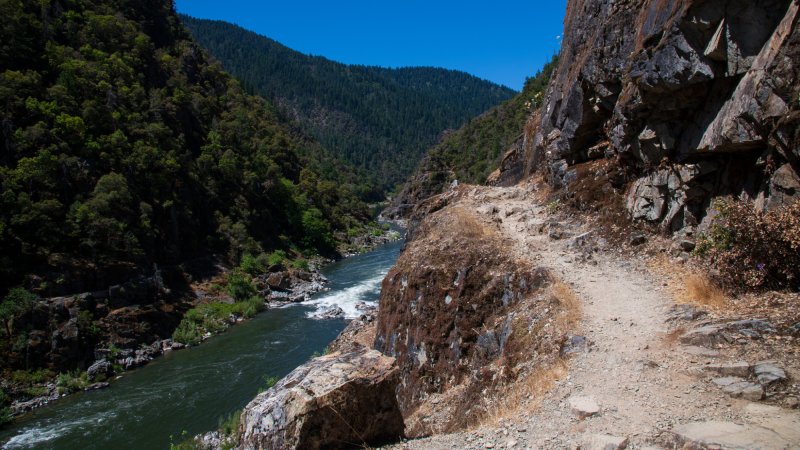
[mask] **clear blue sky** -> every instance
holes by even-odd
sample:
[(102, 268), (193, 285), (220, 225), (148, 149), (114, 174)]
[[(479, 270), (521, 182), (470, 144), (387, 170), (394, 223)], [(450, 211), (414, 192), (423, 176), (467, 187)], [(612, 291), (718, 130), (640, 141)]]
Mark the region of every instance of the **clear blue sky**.
[(333, 60), (351, 64), (375, 65), (388, 67), (433, 66), (460, 70), (520, 90), (526, 77), (533, 76), (560, 47), (566, 0), (502, 0), (498, 1), (408, 0), (271, 1), (243, 0), (175, 0), (178, 11), (196, 17), (228, 21), (276, 40), (303, 53), (323, 56)]

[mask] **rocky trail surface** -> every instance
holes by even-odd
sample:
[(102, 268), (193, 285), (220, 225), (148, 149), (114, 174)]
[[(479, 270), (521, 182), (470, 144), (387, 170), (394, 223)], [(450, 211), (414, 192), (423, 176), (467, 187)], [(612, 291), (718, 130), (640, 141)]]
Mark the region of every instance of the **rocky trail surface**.
[[(761, 370), (783, 369), (769, 364), (737, 363), (737, 355), (699, 339), (694, 346), (681, 344), (682, 328), (675, 326), (675, 300), (662, 280), (646, 271), (644, 263), (622, 255), (587, 226), (553, 215), (551, 208), (537, 203), (531, 187), (496, 188), (478, 187), (455, 200), (486, 223), (493, 224), (520, 257), (549, 270), (574, 290), (582, 304), (582, 318), (568, 363), (568, 371), (542, 399), (529, 399), (529, 403), (488, 425), (463, 432), (403, 442), (391, 448), (417, 449), (552, 448), (612, 449), (627, 448), (753, 448), (769, 449), (800, 448), (800, 415), (798, 411), (754, 401), (764, 395), (764, 386), (746, 381)], [(721, 379), (739, 376), (726, 381), (739, 387), (731, 396), (720, 390)], [(758, 394), (748, 396), (748, 388)]]

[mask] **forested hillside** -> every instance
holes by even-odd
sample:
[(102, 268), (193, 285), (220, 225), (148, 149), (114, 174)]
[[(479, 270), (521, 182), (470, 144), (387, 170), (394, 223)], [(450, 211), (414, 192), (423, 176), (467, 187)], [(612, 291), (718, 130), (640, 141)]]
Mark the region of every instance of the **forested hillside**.
[(367, 219), (367, 209), (358, 197), (367, 195), (353, 171), (335, 162), (322, 148), (285, 124), (267, 101), (248, 95), (219, 64), (211, 63), (182, 26), (170, 3), (157, 0), (53, 1), (36, 2), (11, 0), (0, 2), (0, 134), (0, 292), (21, 283), (43, 295), (79, 292), (105, 286), (157, 265), (172, 264), (210, 253), (227, 255), (234, 264), (242, 254), (291, 247), (322, 252), (332, 251), (334, 230), (345, 230)]
[(334, 153), (361, 168), (365, 168), (383, 189), (388, 189), (404, 181), (418, 163), (426, 148), (433, 144), (443, 130), (457, 127), (469, 119), (513, 96), (513, 91), (462, 72), (432, 68), (413, 68), (395, 69), (344, 65), (324, 58), (304, 55), (267, 38), (225, 22), (180, 17), (200, 44), (207, 48), (250, 92), (259, 94), (272, 101), (285, 113)]
[(450, 132), (438, 143), (430, 148), (419, 164), (412, 177), (406, 182), (387, 213), (391, 215), (403, 215), (416, 203), (441, 191), (446, 185), (454, 180), (475, 184), (484, 183), (491, 172), (497, 169), (501, 156), (521, 137), (525, 123), (531, 112), (541, 105), (543, 95), (558, 61), (558, 57), (554, 56), (552, 60), (533, 77), (527, 79), (522, 92), (498, 106), (471, 120), (455, 131)]

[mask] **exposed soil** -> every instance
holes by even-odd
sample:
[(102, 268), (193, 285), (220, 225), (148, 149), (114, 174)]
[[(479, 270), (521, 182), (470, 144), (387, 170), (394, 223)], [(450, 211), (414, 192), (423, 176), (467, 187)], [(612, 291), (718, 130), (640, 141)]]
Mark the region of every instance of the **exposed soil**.
[[(682, 444), (671, 431), (675, 426), (699, 422), (714, 421), (767, 427), (775, 438), (758, 441), (762, 448), (800, 448), (800, 415), (796, 409), (797, 380), (800, 375), (799, 342), (780, 324), (775, 333), (762, 339), (749, 339), (705, 348), (682, 345), (679, 338), (685, 330), (726, 319), (747, 318), (747, 308), (734, 307), (713, 310), (711, 315), (675, 320), (674, 306), (681, 292), (663, 270), (648, 269), (646, 245), (637, 252), (622, 251), (618, 239), (612, 246), (600, 230), (564, 217), (543, 203), (532, 185), (506, 188), (461, 186), (456, 199), (460, 211), (473, 215), (478, 222), (495, 228), (515, 259), (527, 261), (533, 266), (545, 268), (575, 291), (580, 300), (583, 315), (575, 332), (591, 341), (588, 351), (579, 351), (571, 355), (563, 372), (552, 371), (551, 390), (519, 400), (518, 406), (485, 421), (484, 425), (468, 431), (403, 442), (390, 448), (428, 449), (461, 448), (603, 448), (596, 435), (605, 434), (627, 439), (628, 448), (672, 448)], [(704, 366), (745, 360), (752, 363), (769, 358), (785, 370), (789, 379), (767, 389), (765, 402), (754, 402), (726, 395), (714, 384)], [(571, 405), (576, 397), (586, 397), (598, 405), (599, 413), (581, 419)], [(797, 296), (776, 295), (782, 300), (773, 302), (775, 307), (797, 311)], [(759, 317), (770, 319), (780, 314), (767, 312), (768, 304), (758, 308)], [(678, 260), (669, 260), (678, 268), (686, 270)]]

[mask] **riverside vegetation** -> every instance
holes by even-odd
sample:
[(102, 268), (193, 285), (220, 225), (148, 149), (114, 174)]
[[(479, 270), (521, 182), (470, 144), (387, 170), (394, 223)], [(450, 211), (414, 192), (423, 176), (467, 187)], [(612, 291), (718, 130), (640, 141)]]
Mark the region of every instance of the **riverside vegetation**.
[[(271, 102), (249, 94), (198, 46), (181, 24), (171, 2), (115, 0), (48, 1), (36, 2), (13, 0), (0, 3), (4, 20), (0, 32), (0, 188), (0, 320), (0, 369), (3, 373), (2, 404), (36, 397), (34, 385), (55, 384), (57, 374), (83, 370), (118, 346), (124, 354), (141, 351), (140, 346), (171, 336), (195, 304), (189, 285), (219, 267), (241, 267), (231, 277), (250, 278), (254, 267), (270, 268), (259, 255), (281, 255), (289, 267), (301, 270), (312, 255), (337, 256), (354, 236), (376, 233), (370, 203), (376, 195), (363, 181), (365, 172), (340, 159), (287, 120)], [(194, 343), (197, 333), (220, 329), (222, 315), (250, 316), (260, 309), (250, 288), (230, 294), (237, 300), (230, 305), (197, 306), (177, 336)], [(38, 381), (30, 383), (12, 374), (25, 372)], [(246, 283), (233, 280), (227, 287), (241, 289)]]

